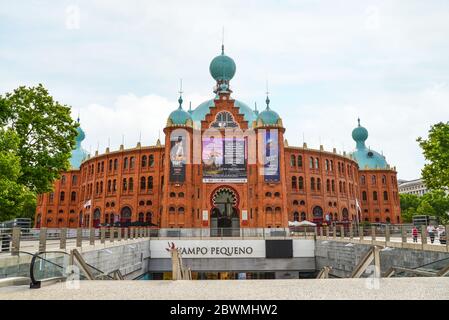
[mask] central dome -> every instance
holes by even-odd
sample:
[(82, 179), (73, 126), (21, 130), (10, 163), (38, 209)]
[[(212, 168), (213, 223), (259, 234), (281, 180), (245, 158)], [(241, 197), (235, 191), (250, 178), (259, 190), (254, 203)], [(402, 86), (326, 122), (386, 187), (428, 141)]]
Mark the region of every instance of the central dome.
[(222, 54), (218, 56), (213, 59), (210, 65), (210, 73), (213, 78), (217, 81), (229, 81), (235, 76), (236, 70), (236, 65), (233, 59), (228, 56), (224, 54), (224, 49), (223, 47)]

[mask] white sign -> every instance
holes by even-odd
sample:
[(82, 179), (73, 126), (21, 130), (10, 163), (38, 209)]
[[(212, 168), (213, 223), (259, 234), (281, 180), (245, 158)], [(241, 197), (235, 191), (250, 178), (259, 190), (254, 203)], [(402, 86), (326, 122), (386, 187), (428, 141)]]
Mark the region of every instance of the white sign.
[[(183, 258), (265, 258), (266, 252), (264, 240), (177, 240), (171, 241), (170, 239), (169, 243), (174, 243), (176, 247), (180, 249), (180, 252)], [(151, 240), (150, 244), (151, 258), (171, 258), (170, 253), (165, 249), (168, 248), (168, 241), (164, 240)]]
[(298, 258), (311, 257), (315, 257), (315, 241), (313, 240), (300, 239), (296, 240), (293, 240), (293, 257)]
[(248, 211), (246, 210), (242, 210), (242, 220), (247, 221), (248, 219)]
[(203, 221), (208, 221), (208, 210), (203, 210)]

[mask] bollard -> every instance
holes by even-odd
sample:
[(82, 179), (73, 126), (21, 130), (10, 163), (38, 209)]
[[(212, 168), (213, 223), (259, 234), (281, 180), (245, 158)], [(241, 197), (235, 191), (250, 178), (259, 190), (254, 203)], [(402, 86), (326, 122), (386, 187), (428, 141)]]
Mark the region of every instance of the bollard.
[(114, 242), (114, 237), (115, 229), (114, 227), (110, 227), (109, 232), (110, 230), (110, 236), (109, 234), (110, 238), (110, 241), (111, 243)]
[(100, 231), (100, 238), (101, 244), (104, 244), (105, 242), (105, 232), (106, 230), (103, 226)]
[(47, 228), (42, 228), (40, 229), (39, 238), (39, 252), (45, 252), (46, 250), (46, 244)]
[(424, 226), (423, 224), (421, 227), (421, 244), (423, 245), (427, 244), (426, 228), (425, 224)]
[(320, 233), (319, 231), (320, 237), (321, 238), (323, 238), (323, 228), (321, 225), (320, 229)]
[(121, 227), (117, 229), (118, 233), (117, 231), (118, 235), (117, 233), (118, 237), (117, 240), (120, 242), (122, 239), (122, 230), (123, 230)]
[(78, 228), (77, 231), (76, 247), (82, 247), (82, 234), (83, 230), (82, 228)]
[(343, 240), (345, 237), (345, 232), (344, 227), (342, 224), (340, 227), (341, 229), (340, 234), (341, 232), (340, 236)]
[(401, 239), (402, 243), (407, 243), (407, 233), (405, 228), (402, 224), (401, 229)]
[(124, 231), (124, 240), (127, 241), (128, 239), (128, 233), (129, 229), (127, 228), (125, 228)]
[(385, 240), (386, 244), (388, 242), (390, 242), (390, 225), (387, 224), (385, 227)]
[(329, 238), (329, 228), (330, 227), (326, 226), (325, 227), (326, 238)]
[(89, 239), (90, 237), (89, 241), (90, 239), (90, 245), (93, 246), (95, 245), (95, 228), (90, 228), (90, 232), (89, 237), (90, 235)]
[(337, 234), (336, 230), (337, 232), (337, 228), (334, 224), (333, 229), (333, 238), (334, 240), (337, 238)]
[(360, 226), (359, 229), (359, 237), (360, 241), (363, 241), (364, 237), (364, 235), (363, 226)]
[(371, 226), (371, 235), (372, 241), (375, 241), (376, 239), (376, 231), (375, 226)]
[(350, 240), (352, 240), (354, 235), (353, 227), (354, 229), (354, 227), (352, 223), (350, 225), (349, 234)]
[(21, 231), (20, 227), (14, 227), (12, 230), (12, 251), (12, 255), (18, 255), (20, 250), (20, 245)]
[(64, 250), (66, 249), (67, 237), (67, 228), (62, 228), (60, 231), (60, 249)]

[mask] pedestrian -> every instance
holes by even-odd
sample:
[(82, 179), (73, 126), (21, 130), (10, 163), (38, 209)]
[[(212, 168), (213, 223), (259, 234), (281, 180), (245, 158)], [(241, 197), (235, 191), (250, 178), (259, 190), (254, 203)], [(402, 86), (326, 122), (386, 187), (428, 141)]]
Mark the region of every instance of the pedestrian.
[(427, 232), (430, 238), (432, 244), (434, 243), (435, 235), (435, 228), (431, 225), (430, 224), (427, 228)]
[(412, 235), (414, 244), (415, 243), (417, 243), (418, 237), (418, 230), (415, 225), (412, 230)]

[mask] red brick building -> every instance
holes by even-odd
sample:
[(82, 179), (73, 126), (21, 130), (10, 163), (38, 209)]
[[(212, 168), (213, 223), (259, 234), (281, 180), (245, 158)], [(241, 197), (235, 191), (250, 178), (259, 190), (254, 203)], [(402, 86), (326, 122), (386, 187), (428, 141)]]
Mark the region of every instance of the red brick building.
[(392, 223), (401, 223), (396, 171), (387, 164), (383, 156), (365, 147), (365, 141), (368, 137), (367, 130), (359, 125), (352, 134), (358, 148), (351, 154), (338, 154), (335, 149), (331, 152), (309, 149), (305, 143), (302, 147), (289, 146), (284, 138), (285, 129), (279, 115), (271, 109), (269, 97), (265, 111), (259, 113), (233, 97), (229, 84), (236, 71), (235, 62), (223, 52), (211, 62), (210, 71), (217, 84), (214, 91), (215, 98), (205, 102), (193, 110), (183, 111), (181, 96), (178, 109), (171, 113), (165, 129), (165, 144), (158, 141), (155, 146), (145, 147), (139, 144), (133, 149), (110, 151), (90, 157), (80, 148), (85, 133), (80, 129), (72, 159), (73, 170), (61, 173), (61, 179), (55, 182), (53, 193), (39, 195), (36, 216), (36, 227), (97, 227), (101, 225), (141, 221), (163, 228), (267, 228), (286, 227), (289, 221), (309, 220), (318, 223), (361, 221)]

